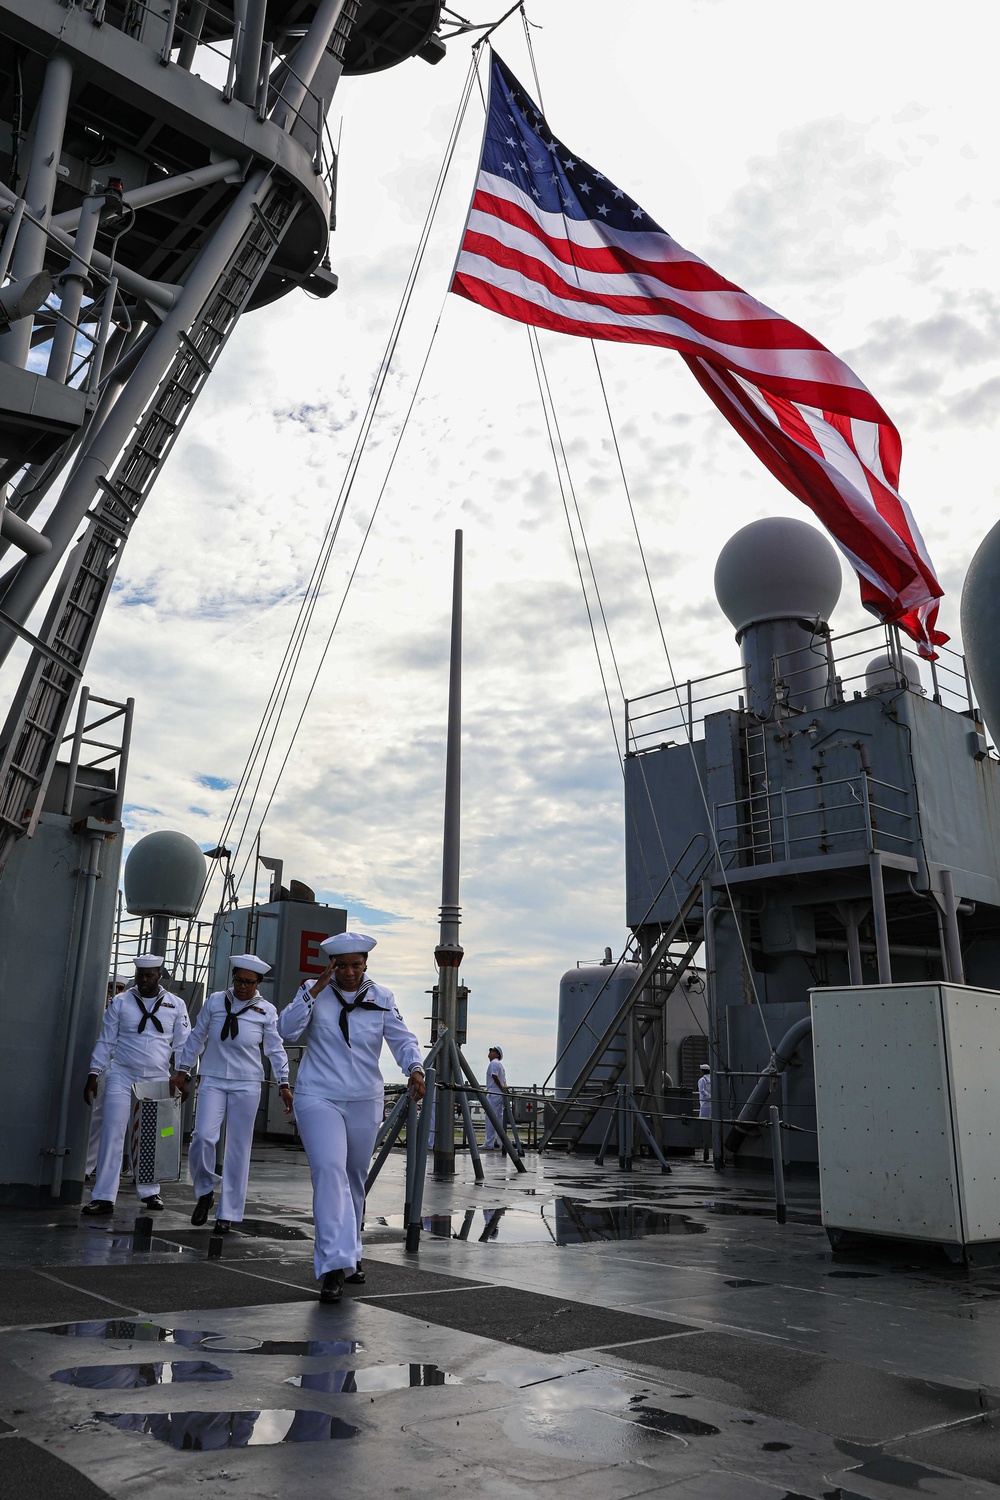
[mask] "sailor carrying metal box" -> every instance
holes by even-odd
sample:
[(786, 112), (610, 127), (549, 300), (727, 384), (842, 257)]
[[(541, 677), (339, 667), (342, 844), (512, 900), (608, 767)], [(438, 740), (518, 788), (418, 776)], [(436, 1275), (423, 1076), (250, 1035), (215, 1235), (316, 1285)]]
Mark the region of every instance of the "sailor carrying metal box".
[[(104, 1080), (104, 1112), (95, 1183), (91, 1200), (81, 1211), (86, 1216), (112, 1215), (118, 1191), (125, 1135), (132, 1109), (133, 1085), (154, 1080), (166, 1084), (170, 1075), (172, 1054), (179, 1053), (191, 1030), (184, 999), (163, 989), (160, 983), (163, 956), (148, 954), (136, 958), (136, 982), (113, 998), (107, 1006), (99, 1037), (92, 1056), (83, 1096), (88, 1106), (93, 1104), (102, 1075)], [(158, 1181), (144, 1180), (140, 1172), (136, 1180), (136, 1190), (144, 1209), (162, 1210)]]

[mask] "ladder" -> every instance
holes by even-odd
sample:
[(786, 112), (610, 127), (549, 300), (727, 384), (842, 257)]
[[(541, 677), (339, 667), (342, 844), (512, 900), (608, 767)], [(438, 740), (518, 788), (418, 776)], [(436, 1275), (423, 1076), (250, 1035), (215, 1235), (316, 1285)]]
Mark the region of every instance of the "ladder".
[(748, 716), (744, 733), (745, 769), (747, 795), (746, 806), (746, 834), (749, 847), (748, 863), (772, 863), (775, 858), (770, 800), (770, 793), (764, 724)]
[[(594, 1046), (589, 1057), (572, 1084), (567, 1098), (554, 1107), (539, 1148), (556, 1143), (574, 1148), (628, 1068), (627, 1024), (631, 1018), (636, 1052), (645, 1055), (644, 1044), (664, 1010), (667, 1000), (692, 964), (703, 941), (702, 880), (715, 858), (714, 850), (708, 850), (691, 876), (676, 914), (661, 935), (629, 991)], [(653, 1003), (647, 997), (652, 985)], [(586, 1025), (586, 1015), (579, 1025)]]
[(0, 871), (17, 839), (34, 832), (76, 690), (111, 589), (122, 550), (157, 475), (221, 351), (269, 265), (296, 213), (296, 198), (290, 188), (266, 180), (248, 226), (192, 325), (179, 335), (177, 349), (110, 476), (98, 480), (99, 495), (88, 515), (88, 526), (72, 549), (33, 649), (31, 659), (8, 718), (5, 743), (0, 750)]

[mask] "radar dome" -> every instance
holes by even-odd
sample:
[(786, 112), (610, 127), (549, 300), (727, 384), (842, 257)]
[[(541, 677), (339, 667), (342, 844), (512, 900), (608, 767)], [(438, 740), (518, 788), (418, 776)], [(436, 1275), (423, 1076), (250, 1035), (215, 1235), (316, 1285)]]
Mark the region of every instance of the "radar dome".
[(145, 836), (133, 847), (126, 861), (124, 876), (126, 906), (133, 915), (164, 915), (185, 918), (194, 917), (197, 913), (205, 883), (207, 868), (205, 856), (197, 844), (188, 836), (176, 831), (159, 831)]
[(842, 575), (838, 553), (820, 532), (801, 520), (772, 516), (751, 523), (735, 533), (723, 547), (715, 568), (714, 585), (718, 603), (738, 633), (757, 622), (785, 619), (818, 619), (828, 622), (841, 593)]
[(964, 651), (976, 697), (994, 739), (1000, 738), (1000, 523), (997, 523), (982, 541), (970, 564), (963, 589), (961, 605), (961, 622)]

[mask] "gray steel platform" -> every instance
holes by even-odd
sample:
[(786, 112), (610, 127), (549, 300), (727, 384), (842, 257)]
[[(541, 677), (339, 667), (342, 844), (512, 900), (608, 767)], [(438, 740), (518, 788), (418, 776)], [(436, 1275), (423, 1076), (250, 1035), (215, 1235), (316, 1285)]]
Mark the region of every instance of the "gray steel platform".
[(682, 1161), (668, 1177), (643, 1162), (629, 1175), (576, 1158), (529, 1156), (527, 1177), (491, 1156), (480, 1188), (464, 1161), (454, 1182), (428, 1180), (420, 1255), (402, 1248), (402, 1158), (392, 1158), (374, 1189), (365, 1236), (368, 1282), (335, 1309), (315, 1301), (307, 1168), (300, 1151), (273, 1145), (255, 1150), (246, 1235), (230, 1236), (221, 1261), (207, 1261), (208, 1232), (190, 1229), (190, 1188), (170, 1186), (150, 1253), (132, 1252), (133, 1204), (124, 1192), (115, 1221), (80, 1222), (74, 1212), (0, 1218), (0, 1498), (241, 1496), (479, 1495), (504, 1500), (565, 1492), (577, 1500), (614, 1500), (665, 1493), (691, 1500), (883, 1500), (894, 1495), (1000, 1497), (1000, 1434), (991, 1414), (1000, 1402), (1000, 1275), (969, 1279), (935, 1258), (905, 1248), (834, 1260), (818, 1220), (815, 1184), (791, 1183), (789, 1225), (772, 1222), (767, 1181)]

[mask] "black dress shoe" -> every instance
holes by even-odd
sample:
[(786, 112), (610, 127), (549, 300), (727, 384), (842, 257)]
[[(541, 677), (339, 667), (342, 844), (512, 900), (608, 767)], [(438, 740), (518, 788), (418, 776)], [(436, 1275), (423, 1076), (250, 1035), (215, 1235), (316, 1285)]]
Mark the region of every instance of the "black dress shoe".
[(143, 1208), (148, 1211), (162, 1211), (165, 1206), (163, 1200), (157, 1193), (148, 1197), (139, 1199)]
[(366, 1276), (363, 1270), (360, 1261), (352, 1274), (344, 1276), (345, 1284), (356, 1285), (366, 1283)]
[(209, 1211), (214, 1204), (214, 1192), (209, 1192), (198, 1197), (190, 1222), (197, 1227), (206, 1224)]
[(114, 1204), (107, 1200), (92, 1199), (81, 1210), (81, 1214), (85, 1216), (107, 1216), (114, 1214)]
[(345, 1274), (343, 1268), (325, 1273), (318, 1299), (323, 1303), (330, 1304), (340, 1303), (342, 1299)]
[(232, 1226), (231, 1221), (224, 1219), (217, 1219), (214, 1228), (214, 1234), (219, 1235), (229, 1234)]

